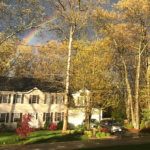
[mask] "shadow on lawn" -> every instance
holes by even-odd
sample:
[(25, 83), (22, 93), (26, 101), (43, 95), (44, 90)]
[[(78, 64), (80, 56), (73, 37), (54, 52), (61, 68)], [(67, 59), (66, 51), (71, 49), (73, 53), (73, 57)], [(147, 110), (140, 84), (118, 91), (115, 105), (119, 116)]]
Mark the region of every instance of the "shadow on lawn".
[(64, 134), (60, 134), (62, 135), (58, 134), (60, 135), (55, 134), (57, 135), (52, 137), (41, 139), (36, 139), (36, 141), (30, 141), (25, 144), (34, 144), (45, 143), (58, 142), (71, 141), (75, 141), (84, 139), (88, 139), (88, 137), (83, 137), (83, 135), (78, 135)]

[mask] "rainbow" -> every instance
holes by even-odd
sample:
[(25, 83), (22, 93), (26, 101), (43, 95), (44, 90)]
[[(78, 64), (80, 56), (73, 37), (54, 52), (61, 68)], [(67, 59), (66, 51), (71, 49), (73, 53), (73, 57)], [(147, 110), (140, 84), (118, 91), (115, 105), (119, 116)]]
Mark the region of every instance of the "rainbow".
[[(45, 24), (46, 21), (42, 23), (44, 24), (42, 25), (37, 29), (34, 30), (24, 38), (24, 39), (19, 45), (17, 48), (16, 52), (16, 56), (18, 56), (19, 55), (18, 50), (19, 50), (21, 46), (25, 46), (35, 38), (35, 36), (36, 36), (42, 31), (47, 28), (48, 24)], [(47, 19), (45, 20), (49, 20), (50, 23), (54, 21), (58, 18), (56, 15), (56, 13), (55, 13)], [(8, 67), (9, 68), (11, 63), (16, 59), (14, 58), (12, 58), (12, 60), (11, 58), (7, 64), (7, 65), (6, 69), (3, 71), (3, 75), (6, 71), (7, 69), (8, 71)], [(12, 55), (9, 57), (14, 57)]]

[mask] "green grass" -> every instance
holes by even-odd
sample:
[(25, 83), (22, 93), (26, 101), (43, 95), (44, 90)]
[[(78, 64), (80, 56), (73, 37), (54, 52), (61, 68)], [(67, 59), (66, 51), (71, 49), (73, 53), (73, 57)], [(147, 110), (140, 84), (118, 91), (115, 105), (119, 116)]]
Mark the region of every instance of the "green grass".
[(5, 145), (15, 145), (30, 144), (43, 143), (58, 142), (69, 141), (86, 140), (88, 139), (88, 137), (84, 135), (81, 135), (61, 134), (62, 131), (60, 130), (56, 130), (58, 131), (40, 131), (32, 132), (28, 138), (30, 140), (24, 141), (14, 141), (13, 142), (12, 137), (15, 136), (16, 132), (6, 133), (0, 133), (0, 146)]
[(77, 149), (80, 150), (149, 150), (150, 148), (150, 143), (146, 143), (146, 144), (130, 145), (117, 146), (105, 147), (101, 147), (93, 148), (81, 149)]

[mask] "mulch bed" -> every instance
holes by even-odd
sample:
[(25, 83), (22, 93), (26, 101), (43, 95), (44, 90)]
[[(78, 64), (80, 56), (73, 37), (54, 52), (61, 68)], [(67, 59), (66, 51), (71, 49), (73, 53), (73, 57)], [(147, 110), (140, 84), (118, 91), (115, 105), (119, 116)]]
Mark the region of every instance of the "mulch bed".
[(148, 129), (141, 129), (143, 130), (139, 129), (127, 129), (128, 131), (135, 132), (139, 132), (150, 133), (150, 128), (146, 128)]

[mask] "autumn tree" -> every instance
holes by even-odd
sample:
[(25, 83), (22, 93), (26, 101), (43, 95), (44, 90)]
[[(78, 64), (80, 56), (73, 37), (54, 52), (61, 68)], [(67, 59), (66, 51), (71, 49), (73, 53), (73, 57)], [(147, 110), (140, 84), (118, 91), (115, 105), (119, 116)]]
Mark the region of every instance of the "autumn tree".
[(51, 9), (55, 11), (57, 18), (50, 26), (50, 30), (56, 31), (55, 32), (58, 38), (62, 41), (64, 41), (68, 42), (68, 57), (67, 64), (66, 83), (65, 102), (64, 122), (63, 129), (62, 133), (66, 132), (67, 126), (67, 122), (68, 104), (69, 84), (69, 78), (71, 55), (72, 44), (75, 33), (86, 26), (87, 26), (88, 17), (93, 10), (94, 7), (103, 3), (103, 1), (90, 1), (72, 0), (48, 0), (48, 2), (50, 2)]

